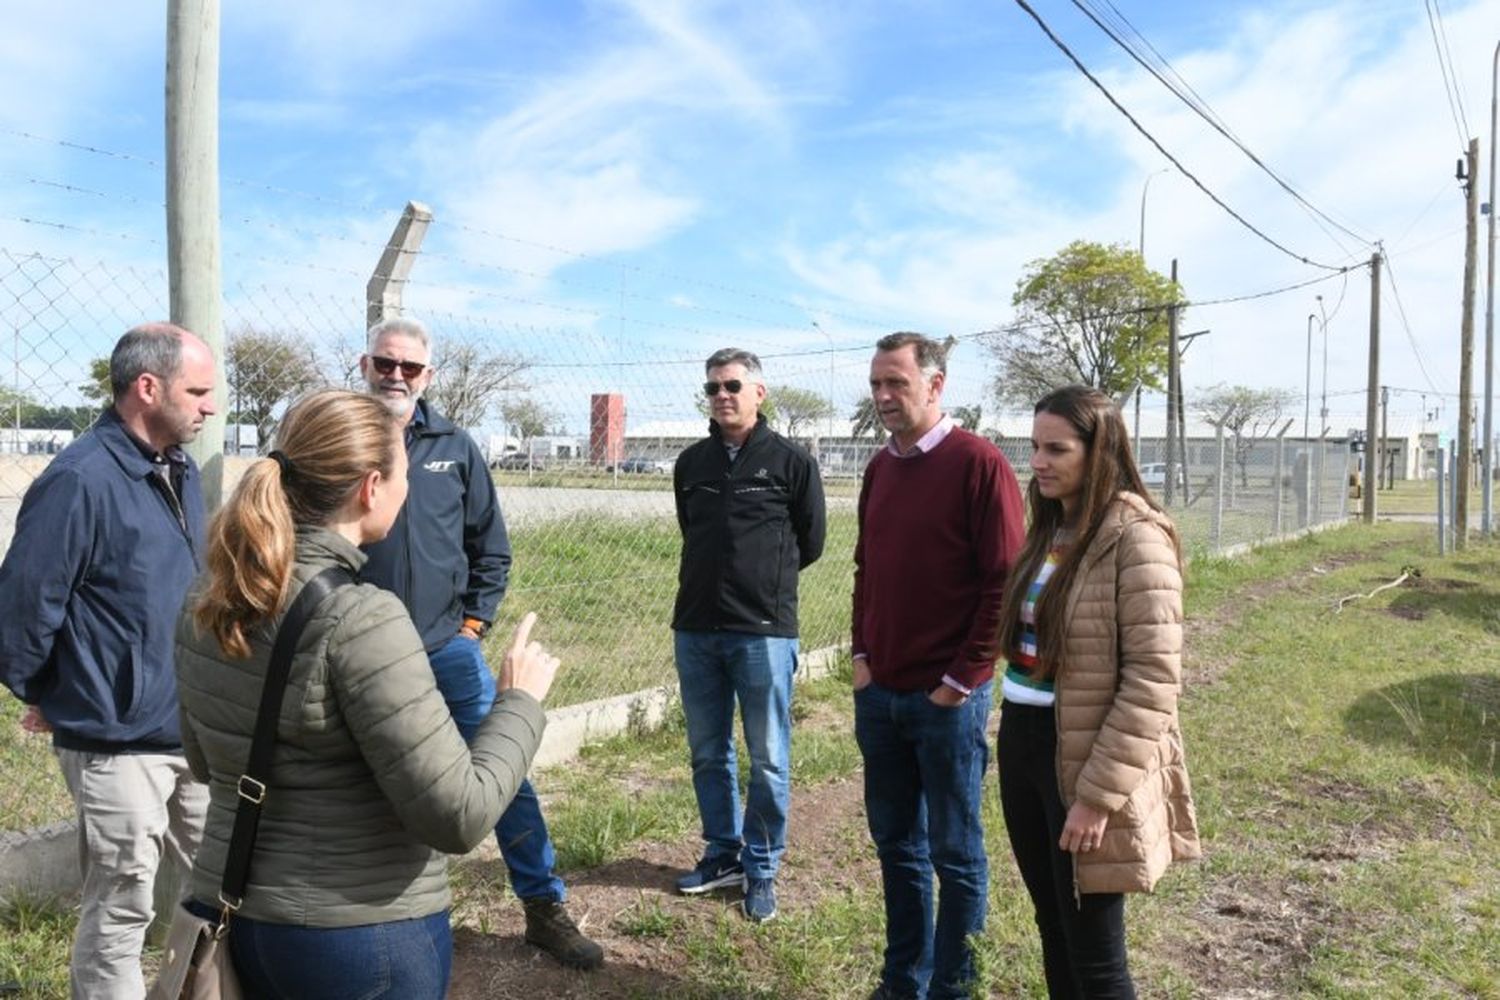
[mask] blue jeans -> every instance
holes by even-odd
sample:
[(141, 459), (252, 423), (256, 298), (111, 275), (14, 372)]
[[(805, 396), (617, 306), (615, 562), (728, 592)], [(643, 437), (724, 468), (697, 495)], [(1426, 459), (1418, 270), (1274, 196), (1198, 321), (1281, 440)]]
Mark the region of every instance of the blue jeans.
[[(866, 819), (880, 859), (885, 899), (887, 943), (881, 982), (899, 997), (968, 998), (975, 967), (967, 938), (983, 930), (987, 906), (987, 863), (980, 809), (983, 776), (989, 761), (984, 729), (992, 700), (990, 682), (975, 689), (963, 705), (951, 708), (934, 705), (925, 691), (899, 692), (871, 684), (855, 693), (855, 734), (864, 760)], [(933, 872), (940, 885), (934, 922)]]
[[(790, 790), (790, 712), (792, 681), (797, 664), (798, 639), (725, 631), (675, 631), (674, 645), (693, 773), (693, 780), (706, 846), (705, 857), (739, 857), (749, 878), (774, 878), (785, 846)], [(739, 702), (745, 741), (752, 763), (742, 819), (740, 814), (738, 772), (733, 730), (735, 699)]]
[[(504, 861), (509, 871), (512, 889), (521, 900), (545, 898), (562, 903), (566, 894), (563, 882), (552, 873), (556, 862), (554, 848), (542, 813), (539, 800), (529, 780), (523, 780), (495, 828), (496, 838)], [(437, 685), (464, 739), (471, 740), (492, 706), (496, 693), (495, 678), (484, 658), (479, 641), (457, 635), (428, 656)]]
[[(237, 916), (232, 918), (229, 939), (233, 962), (246, 996), (271, 1000), (365, 1000), (370, 997), (397, 1000), (441, 1000), (446, 994), (451, 971), (452, 939), (448, 911), (444, 910), (426, 917), (357, 926), (325, 928), (265, 922)], [(202, 916), (214, 918), (218, 910), (194, 900), (189, 907)]]

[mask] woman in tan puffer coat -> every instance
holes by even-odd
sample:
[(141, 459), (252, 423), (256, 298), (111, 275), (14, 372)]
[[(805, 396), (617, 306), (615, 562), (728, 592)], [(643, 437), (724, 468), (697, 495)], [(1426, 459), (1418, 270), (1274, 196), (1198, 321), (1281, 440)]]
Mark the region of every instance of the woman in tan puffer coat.
[(1044, 397), (1035, 407), (1029, 491), (1030, 530), (1005, 600), (1000, 647), (1007, 657), (997, 755), (1003, 812), (1014, 855), (1035, 908), (1051, 997), (1135, 997), (1124, 944), (1124, 892), (1149, 891), (1171, 861), (1199, 857), (1200, 851), (1177, 711), (1181, 669), (1182, 591), (1180, 548), (1174, 526), (1142, 484), (1120, 410), (1110, 398), (1091, 387), (1067, 386)]

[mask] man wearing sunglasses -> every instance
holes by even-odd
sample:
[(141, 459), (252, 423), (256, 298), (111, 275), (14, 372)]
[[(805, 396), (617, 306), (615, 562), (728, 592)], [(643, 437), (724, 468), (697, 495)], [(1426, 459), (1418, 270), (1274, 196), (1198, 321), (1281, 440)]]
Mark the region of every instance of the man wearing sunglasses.
[[(437, 684), (462, 735), (470, 739), (489, 712), (496, 693), (494, 677), (480, 647), (505, 591), (512, 554), (494, 486), (482, 454), (472, 438), (420, 398), (433, 379), (431, 337), (423, 323), (396, 317), (372, 326), (359, 367), (370, 388), (405, 425), (409, 467), (409, 497), (386, 539), (365, 548), (369, 557), (360, 579), (388, 589), (402, 599), (424, 641)], [(496, 825), (496, 837), (516, 895), (524, 902), (527, 940), (566, 965), (590, 970), (603, 964), (603, 948), (583, 934), (565, 911), (565, 886), (554, 873), (555, 852), (535, 791), (526, 779)]]
[[(776, 916), (775, 875), (785, 848), (790, 786), (790, 699), (798, 652), (797, 573), (821, 556), (825, 533), (825, 507), (819, 469), (806, 450), (772, 431), (759, 411), (766, 395), (759, 359), (749, 351), (725, 348), (708, 357), (703, 388), (711, 416), (708, 437), (683, 450), (674, 468), (676, 511), (683, 538), (678, 591), (673, 620), (675, 654), (705, 848), (698, 866), (677, 881), (679, 891), (690, 896), (736, 885), (744, 888), (743, 913), (753, 922), (763, 922)], [(733, 726), (736, 699), (752, 764), (743, 817), (740, 813)]]

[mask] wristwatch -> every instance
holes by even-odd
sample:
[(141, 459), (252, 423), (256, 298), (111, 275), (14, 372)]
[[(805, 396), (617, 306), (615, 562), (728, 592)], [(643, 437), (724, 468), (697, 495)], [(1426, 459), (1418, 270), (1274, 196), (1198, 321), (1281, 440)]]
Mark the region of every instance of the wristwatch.
[(476, 638), (483, 638), (490, 627), (490, 623), (476, 618), (466, 617), (463, 621), (461, 629), (466, 629), (471, 631), (475, 634)]

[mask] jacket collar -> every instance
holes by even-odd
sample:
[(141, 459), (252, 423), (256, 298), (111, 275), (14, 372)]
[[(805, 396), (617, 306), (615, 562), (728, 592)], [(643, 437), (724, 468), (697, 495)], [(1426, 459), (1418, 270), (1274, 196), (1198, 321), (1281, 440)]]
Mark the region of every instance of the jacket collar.
[(296, 560), (300, 563), (305, 563), (320, 567), (340, 565), (357, 574), (368, 560), (368, 556), (345, 538), (337, 533), (321, 526), (297, 526), (296, 531)]
[[(767, 419), (764, 413), (758, 413), (756, 425), (752, 429), (741, 448), (745, 448), (763, 438), (771, 433)], [(710, 419), (709, 424), (709, 436), (723, 443), (723, 434), (718, 424)]]
[(426, 437), (454, 434), (458, 429), (456, 425), (432, 408), (425, 398), (419, 398), (416, 404), (416, 409), (408, 429), (411, 437)]
[[(105, 409), (92, 428), (101, 445), (115, 460), (129, 476), (135, 479), (143, 479), (154, 472), (154, 465), (146, 446), (129, 432), (113, 406)], [(185, 475), (190, 475), (194, 468), (193, 463), (180, 449), (175, 447), (168, 450), (167, 457), (182, 467)]]

